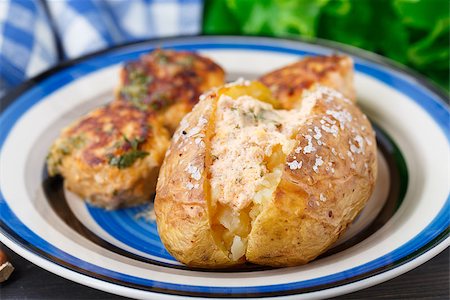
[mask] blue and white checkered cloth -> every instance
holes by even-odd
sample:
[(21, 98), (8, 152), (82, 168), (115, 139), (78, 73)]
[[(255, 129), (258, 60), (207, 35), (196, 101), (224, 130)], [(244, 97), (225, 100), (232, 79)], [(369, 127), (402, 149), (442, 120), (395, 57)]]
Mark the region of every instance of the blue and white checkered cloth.
[(200, 32), (203, 5), (202, 0), (0, 0), (0, 96), (7, 90), (17, 85), (29, 77), (33, 76), (49, 68), (61, 60), (77, 57), (81, 55), (114, 45), (136, 40), (157, 37), (196, 34)]

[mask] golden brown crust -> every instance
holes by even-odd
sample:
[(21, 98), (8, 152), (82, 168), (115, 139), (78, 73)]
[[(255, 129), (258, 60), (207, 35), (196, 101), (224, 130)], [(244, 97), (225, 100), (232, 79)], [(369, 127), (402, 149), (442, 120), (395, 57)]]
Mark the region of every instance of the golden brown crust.
[[(136, 138), (143, 141), (143, 142), (152, 138), (153, 132), (150, 123), (150, 119), (155, 117), (126, 103), (120, 102), (116, 102), (94, 110), (65, 130), (63, 134), (64, 137), (73, 138), (79, 137), (85, 140), (84, 146), (79, 149), (80, 153), (80, 158), (86, 164), (92, 167), (96, 165), (103, 164), (108, 161), (108, 154), (119, 155), (129, 150), (132, 146), (128, 143), (120, 143), (124, 138), (124, 136)], [(113, 146), (117, 143), (119, 143), (116, 147)]]
[[(376, 155), (376, 144), (371, 126), (367, 119), (355, 105), (328, 89), (318, 88), (311, 96), (317, 99), (315, 104), (305, 125), (300, 128), (296, 138), (298, 143), (287, 159), (281, 181), (275, 193), (274, 201), (264, 208), (255, 221), (250, 234), (246, 256), (249, 261), (259, 264), (275, 266), (288, 266), (306, 263), (325, 251), (340, 235), (361, 210), (373, 191), (377, 172)], [(301, 168), (291, 169), (290, 164), (294, 161), (301, 162)], [(336, 130), (323, 130), (324, 126), (330, 128), (334, 125)]]
[(63, 131), (52, 147), (47, 161), (50, 175), (61, 174), (65, 179), (65, 187), (96, 205), (111, 209), (123, 206), (138, 204), (148, 200), (155, 189), (159, 169), (171, 135), (181, 120), (197, 102), (200, 94), (213, 87), (224, 83), (224, 71), (210, 59), (191, 52), (179, 52), (158, 49), (131, 62), (127, 62), (120, 72), (120, 85), (116, 92), (117, 99), (112, 103), (94, 110)]
[(212, 124), (208, 122), (214, 112), (214, 103), (209, 98), (198, 103), (194, 110), (185, 117), (176, 132), (163, 164), (158, 181), (154, 207), (160, 236), (168, 251), (177, 259), (191, 266), (203, 267), (207, 265), (214, 267), (221, 267), (229, 264), (229, 259), (216, 243), (213, 233), (210, 226), (207, 189), (205, 189), (207, 174), (205, 167), (208, 146), (206, 144), (208, 132)]
[(353, 62), (349, 56), (334, 55), (332, 56), (323, 56), (307, 57), (299, 61), (264, 75), (258, 79), (270, 88), (275, 98), (281, 102), (281, 106), (286, 109), (291, 109), (298, 106), (304, 91), (308, 90), (315, 84), (321, 84), (335, 89), (343, 94), (350, 100), (355, 101), (355, 93), (353, 85)]
[[(252, 223), (244, 258), (237, 261), (232, 260), (229, 251), (221, 240), (213, 221), (214, 211), (208, 195), (208, 170), (202, 169), (200, 185), (192, 189), (192, 177), (187, 171), (191, 162), (204, 168), (208, 151), (192, 143), (195, 138), (187, 138), (180, 142), (179, 133), (175, 136), (160, 173), (155, 202), (155, 210), (157, 217), (158, 229), (163, 242), (175, 258), (188, 265), (211, 268), (235, 265), (246, 261), (263, 265), (278, 266), (292, 266), (306, 263), (325, 251), (340, 235), (361, 210), (373, 190), (377, 171), (376, 156), (376, 145), (372, 128), (367, 119), (353, 103), (334, 90), (319, 86), (313, 88), (303, 100), (301, 108), (308, 112), (294, 139), (298, 143), (286, 158), (280, 182), (276, 188), (271, 201), (264, 203)], [(194, 108), (193, 113), (184, 119), (182, 127), (178, 129), (188, 134), (202, 118), (214, 123), (213, 113), (205, 108), (214, 106), (220, 96), (212, 94)], [(205, 133), (202, 140), (207, 145), (209, 135)]]
[(159, 124), (151, 113), (142, 111), (124, 102), (115, 102), (94, 110), (65, 129), (52, 146), (47, 161), (50, 175), (61, 174), (65, 179), (64, 183), (66, 188), (96, 205), (111, 209), (126, 205), (132, 205), (148, 201), (151, 194), (155, 188), (158, 172), (170, 139), (168, 132)]
[(223, 69), (211, 60), (192, 52), (181, 52), (158, 49), (140, 57), (138, 61), (126, 62), (120, 73), (120, 82), (117, 91), (117, 98), (121, 101), (127, 101), (139, 108), (144, 110), (158, 112), (158, 116), (163, 124), (173, 133), (184, 115), (190, 111), (197, 102), (200, 95), (211, 88), (224, 84), (225, 75)]

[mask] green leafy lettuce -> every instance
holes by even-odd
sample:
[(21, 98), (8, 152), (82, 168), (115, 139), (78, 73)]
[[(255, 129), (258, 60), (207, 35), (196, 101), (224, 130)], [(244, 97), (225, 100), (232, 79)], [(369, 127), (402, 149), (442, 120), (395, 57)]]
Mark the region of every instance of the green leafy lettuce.
[(318, 37), (336, 41), (354, 46), (378, 53), (415, 69), (428, 77), (449, 91), (450, 39), (450, 1), (446, 0), (262, 0), (205, 0), (205, 6), (203, 24), (203, 33), (208, 34), (234, 34), (257, 35), (288, 37)]

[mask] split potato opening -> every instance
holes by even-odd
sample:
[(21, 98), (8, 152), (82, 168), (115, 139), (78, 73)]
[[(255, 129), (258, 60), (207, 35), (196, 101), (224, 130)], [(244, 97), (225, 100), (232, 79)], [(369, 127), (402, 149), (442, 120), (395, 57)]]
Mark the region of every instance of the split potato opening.
[(256, 81), (245, 85), (230, 86), (219, 89), (215, 112), (215, 119), (213, 132), (210, 137), (211, 149), (211, 163), (208, 177), (211, 190), (208, 200), (210, 202), (211, 226), (220, 247), (232, 261), (245, 261), (248, 238), (254, 222), (265, 205), (273, 199), (275, 190), (280, 182), (287, 155), (291, 152), (295, 144), (293, 128), (299, 126), (301, 118), (305, 112), (298, 110), (278, 110), (274, 108), (277, 104), (266, 87)]

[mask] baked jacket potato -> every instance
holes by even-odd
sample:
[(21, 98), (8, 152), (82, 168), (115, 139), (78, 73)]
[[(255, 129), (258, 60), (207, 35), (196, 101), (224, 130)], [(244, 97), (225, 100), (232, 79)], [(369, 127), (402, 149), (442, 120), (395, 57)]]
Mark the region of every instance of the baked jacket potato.
[(120, 72), (120, 81), (117, 90), (117, 100), (126, 101), (140, 109), (157, 112), (157, 116), (161, 123), (172, 133), (178, 127), (179, 123), (186, 113), (190, 112), (192, 108), (197, 102), (201, 94), (213, 87), (224, 85), (225, 75), (224, 70), (210, 59), (197, 54), (193, 52), (165, 50), (157, 49), (145, 55), (134, 61), (126, 62)]
[(350, 100), (355, 101), (355, 92), (353, 82), (353, 62), (350, 57), (341, 55), (335, 55), (331, 56), (321, 56), (307, 57), (299, 61), (266, 74), (259, 78), (259, 81), (266, 85), (271, 91), (275, 99), (279, 100), (282, 106), (287, 110), (299, 105), (298, 101), (301, 101), (303, 92), (311, 88), (313, 85), (318, 83), (335, 89), (340, 92)]
[(178, 260), (190, 266), (210, 268), (221, 268), (249, 262), (272, 266), (292, 266), (306, 263), (325, 251), (343, 232), (361, 210), (372, 192), (377, 174), (376, 145), (374, 133), (367, 118), (352, 102), (335, 90), (316, 84), (302, 94), (302, 100), (291, 109), (275, 109), (271, 103), (270, 92), (260, 84), (243, 82), (236, 85), (229, 85), (207, 93), (182, 121), (174, 136), (160, 171), (155, 202), (155, 211), (159, 234), (168, 251)]
[(126, 63), (120, 72), (120, 83), (116, 93), (116, 99), (110, 104), (94, 110), (63, 130), (60, 136), (51, 147), (47, 160), (48, 172), (50, 176), (58, 174), (63, 175), (65, 187), (95, 205), (109, 209), (138, 204), (150, 200), (150, 196), (154, 193), (159, 170), (173, 131), (178, 125), (182, 117), (189, 112), (198, 100), (199, 95), (215, 85), (221, 85), (224, 81), (224, 71), (211, 60), (191, 52), (178, 52), (158, 49), (140, 57), (138, 60)]

